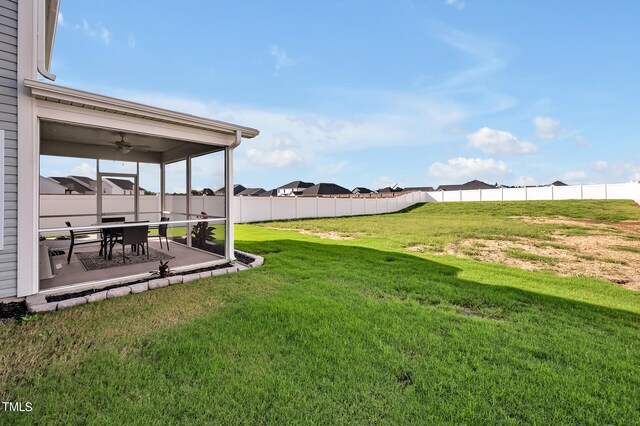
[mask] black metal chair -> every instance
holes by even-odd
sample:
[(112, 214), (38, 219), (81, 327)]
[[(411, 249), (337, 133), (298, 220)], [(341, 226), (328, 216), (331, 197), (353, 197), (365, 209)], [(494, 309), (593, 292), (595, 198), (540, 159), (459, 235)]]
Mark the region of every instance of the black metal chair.
[[(99, 255), (104, 255), (106, 259), (107, 253), (107, 247), (108, 241), (111, 237), (111, 228), (101, 229), (101, 231), (104, 244), (101, 247)], [(100, 222), (104, 224), (107, 223), (112, 223), (125, 222), (125, 217), (109, 217), (107, 218), (103, 217)], [(104, 248), (104, 253), (102, 252)]]
[[(165, 238), (166, 243), (167, 247), (167, 250), (170, 251), (168, 242), (168, 238), (167, 233), (168, 225), (164, 224), (162, 224), (155, 227), (150, 227), (150, 231), (152, 229), (157, 229), (158, 233), (157, 235), (151, 235), (151, 237), (159, 237), (159, 239), (161, 250), (163, 247), (162, 242), (162, 238)], [(161, 217), (160, 221), (163, 222), (169, 221), (171, 219), (168, 217)]]
[(149, 225), (140, 225), (142, 226), (126, 227), (121, 228), (120, 235), (116, 235), (110, 244), (109, 258), (112, 258), (112, 252), (114, 244), (122, 244), (122, 249), (123, 263), (126, 263), (125, 248), (128, 244), (132, 246), (132, 252), (135, 250), (140, 256), (139, 248), (142, 248), (144, 254), (145, 247), (146, 245), (146, 252), (147, 258), (149, 258), (148, 235)]
[[(70, 242), (69, 251), (67, 259), (67, 262), (69, 265), (72, 254), (74, 246), (92, 244), (99, 243), (101, 247), (100, 248), (100, 253), (104, 249), (106, 253), (106, 247), (104, 238), (98, 238), (85, 241), (75, 241), (79, 238), (87, 236), (97, 237), (101, 234), (100, 231), (80, 231), (80, 232), (69, 229), (70, 237)], [(66, 224), (70, 229), (72, 226), (68, 220)]]

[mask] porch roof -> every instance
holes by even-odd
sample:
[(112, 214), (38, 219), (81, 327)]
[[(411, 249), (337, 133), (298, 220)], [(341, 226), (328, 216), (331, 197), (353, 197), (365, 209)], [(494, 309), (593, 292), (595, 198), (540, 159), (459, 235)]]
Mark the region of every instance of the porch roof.
[(132, 117), (172, 124), (182, 126), (228, 134), (235, 134), (236, 131), (240, 131), (243, 138), (252, 138), (258, 135), (259, 131), (255, 129), (230, 123), (196, 116), (155, 107), (121, 99), (106, 96), (30, 79), (25, 79), (24, 84), (30, 90), (31, 96), (37, 99), (94, 110)]

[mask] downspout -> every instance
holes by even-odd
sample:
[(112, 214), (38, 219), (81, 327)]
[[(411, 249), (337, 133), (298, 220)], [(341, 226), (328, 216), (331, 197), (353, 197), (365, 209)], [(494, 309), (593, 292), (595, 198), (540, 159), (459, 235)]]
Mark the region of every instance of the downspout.
[(46, 5), (46, 0), (38, 0), (37, 5), (38, 9), (37, 14), (37, 71), (44, 77), (55, 82), (56, 76), (48, 71), (50, 63), (47, 63), (47, 58), (46, 51), (47, 45), (46, 41), (47, 37), (47, 30), (46, 26), (47, 18), (47, 13), (52, 14), (50, 31), (51, 35), (51, 44), (50, 49), (52, 49), (54, 41), (57, 24), (57, 19), (59, 11), (59, 0), (52, 0), (50, 10), (47, 10)]
[(240, 131), (236, 130), (234, 142), (225, 149), (225, 181), (226, 195), (225, 206), (227, 222), (225, 233), (225, 253), (227, 258), (233, 262), (235, 259), (234, 231), (234, 205), (233, 160), (233, 150), (241, 144), (242, 135)]

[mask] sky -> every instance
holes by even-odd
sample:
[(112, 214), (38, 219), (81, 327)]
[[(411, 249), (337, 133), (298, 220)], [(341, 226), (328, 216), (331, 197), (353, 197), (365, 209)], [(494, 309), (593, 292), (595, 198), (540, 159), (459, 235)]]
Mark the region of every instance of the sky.
[[(235, 155), (235, 181), (246, 186), (270, 189), (292, 181), (333, 182), (348, 187), (421, 186), (460, 183), (473, 179), (516, 185), (548, 184), (558, 179), (570, 183), (623, 182), (640, 179), (640, 101), (640, 57), (638, 53), (640, 2), (459, 0), (408, 1), (347, 0), (269, 1), (98, 1), (62, 0), (52, 66), (58, 84), (257, 128), (262, 134), (241, 144)], [(83, 160), (60, 161), (44, 158), (41, 173), (90, 170), (92, 165)], [(217, 177), (204, 173), (194, 178), (194, 187), (212, 187)], [(177, 178), (167, 188), (179, 188), (182, 182)]]

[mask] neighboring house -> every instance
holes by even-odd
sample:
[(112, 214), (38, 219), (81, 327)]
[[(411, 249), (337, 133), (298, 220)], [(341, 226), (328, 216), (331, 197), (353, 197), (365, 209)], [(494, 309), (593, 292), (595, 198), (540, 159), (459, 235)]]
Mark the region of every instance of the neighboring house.
[(381, 188), (376, 191), (379, 193), (385, 193), (402, 192), (403, 190), (404, 189), (396, 186), (393, 187), (389, 187)]
[(258, 196), (263, 193), (266, 192), (263, 188), (246, 188), (246, 189), (242, 191), (237, 194), (239, 196)]
[(310, 182), (306, 182), (297, 180), (299, 181), (294, 181), (284, 185), (276, 188), (277, 196), (292, 196), (301, 195), (304, 190), (313, 186), (314, 184)]
[(352, 194), (352, 192), (346, 188), (333, 183), (319, 183), (308, 188), (302, 191), (302, 196), (314, 196), (337, 195), (341, 195)]
[[(103, 194), (126, 195), (133, 195), (135, 190), (135, 186), (133, 182), (129, 180), (125, 179), (109, 178), (103, 178)], [(145, 191), (143, 187), (139, 187), (138, 191), (140, 195), (144, 195)], [(106, 189), (104, 183), (107, 183), (107, 188)], [(104, 192), (109, 191), (111, 192)]]
[(62, 195), (66, 193), (67, 187), (64, 186), (49, 178), (46, 178), (42, 176), (39, 176), (39, 189), (40, 187), (39, 193), (43, 195)]
[(550, 186), (568, 186), (567, 184), (561, 181), (556, 181), (552, 183), (551, 182)]
[(354, 194), (370, 194), (375, 192), (365, 187), (357, 187), (350, 191)]
[(434, 188), (430, 187), (406, 187), (405, 189), (404, 187), (404, 192), (413, 192), (422, 191), (429, 192), (434, 191)]
[[(233, 195), (235, 196), (239, 195), (242, 191), (246, 190), (247, 188), (240, 184), (235, 184), (233, 187)], [(218, 196), (224, 195), (226, 191), (226, 187), (219, 188), (221, 189), (216, 190), (214, 194)]]
[(70, 175), (72, 176), (68, 176), (68, 178), (73, 179), (79, 181), (92, 188), (94, 192), (97, 192), (97, 181), (94, 179), (84, 176), (80, 176)]
[(257, 196), (262, 197), (276, 197), (277, 195), (277, 190), (275, 189), (271, 189), (273, 190), (268, 190), (257, 195)]
[(463, 184), (451, 185), (440, 185), (435, 191), (448, 191), (467, 190), (490, 189), (494, 189), (498, 187), (495, 185), (491, 185), (481, 181), (477, 180), (473, 180)]
[(96, 193), (95, 189), (81, 181), (70, 177), (51, 177), (52, 180), (65, 187), (66, 187), (65, 194), (75, 194), (88, 195)]
[[(61, 272), (74, 270), (65, 262), (59, 272), (49, 264), (51, 253), (43, 242), (39, 242), (39, 235), (66, 232), (65, 217), (46, 216), (39, 203), (40, 181), (39, 156), (51, 156), (81, 158), (98, 166), (100, 160), (112, 160), (115, 153), (132, 163), (157, 164), (160, 168), (160, 183), (165, 181), (164, 167), (181, 161), (186, 163), (186, 183), (191, 182), (191, 162), (194, 157), (222, 152), (226, 161), (221, 166), (225, 182), (233, 182), (233, 154), (244, 138), (252, 138), (260, 134), (256, 129), (169, 110), (53, 84), (56, 76), (51, 73), (50, 67), (59, 11), (59, 0), (2, 0), (0, 11), (0, 99), (4, 111), (0, 115), (0, 142), (4, 143), (4, 160), (0, 175), (0, 266), (0, 299), (70, 291), (72, 287), (83, 290), (139, 278), (139, 273), (133, 274), (129, 268), (110, 268), (111, 277), (107, 277), (106, 270), (94, 271), (74, 275), (76, 280), (60, 284), (52, 283), (49, 274), (56, 275), (55, 279), (69, 277)], [(235, 260), (232, 191), (226, 191), (223, 210), (214, 219), (224, 226), (225, 237), (217, 252), (208, 251), (206, 264), (221, 264)], [(90, 186), (74, 179), (63, 178), (68, 191), (96, 192)], [(96, 194), (96, 203), (98, 222), (106, 212), (101, 209), (102, 194)], [(186, 267), (202, 267), (202, 261), (185, 256)], [(137, 193), (133, 217), (143, 215)], [(165, 190), (160, 199), (160, 211), (166, 211)], [(199, 219), (181, 219), (187, 227)], [(75, 256), (71, 261), (76, 268), (83, 268)], [(176, 249), (196, 252), (188, 244)], [(68, 242), (57, 247), (69, 252)], [(185, 199), (187, 209), (192, 199), (188, 195)], [(71, 217), (72, 227), (80, 220)], [(172, 248), (171, 254), (178, 257), (178, 251)], [(90, 224), (97, 219), (84, 218)], [(41, 276), (41, 270), (50, 272)], [(86, 274), (95, 276), (89, 280)]]

